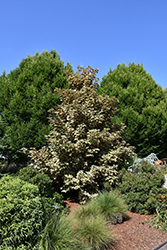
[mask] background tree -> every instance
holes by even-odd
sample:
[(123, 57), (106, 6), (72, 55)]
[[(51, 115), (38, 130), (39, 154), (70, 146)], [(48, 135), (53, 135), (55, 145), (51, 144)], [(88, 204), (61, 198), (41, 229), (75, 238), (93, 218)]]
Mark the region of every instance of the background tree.
[(146, 73), (142, 65), (135, 65), (134, 63), (130, 63), (127, 67), (125, 64), (118, 64), (117, 68), (113, 70), (110, 69), (107, 75), (103, 77), (99, 87), (97, 93), (100, 94), (104, 93), (110, 96), (115, 96), (119, 101), (118, 107), (119, 111), (114, 119), (118, 122), (122, 122), (125, 123), (126, 127), (124, 135), (125, 136), (125, 140), (136, 148), (136, 152), (140, 157), (144, 157), (151, 153), (156, 153), (159, 158), (166, 157), (167, 137), (166, 139), (167, 127), (166, 123), (167, 119), (166, 113), (167, 109), (166, 103), (165, 94), (163, 90), (153, 79), (150, 74)]
[(7, 76), (4, 72), (0, 78), (0, 122), (0, 153), (8, 157), (8, 161), (19, 160), (23, 160), (23, 152), (20, 150), (23, 146), (28, 148), (33, 147), (39, 148), (47, 143), (44, 135), (49, 134), (50, 128), (48, 118), (48, 110), (52, 107), (56, 107), (60, 102), (57, 93), (54, 91), (55, 87), (64, 88), (68, 87), (67, 81), (67, 77), (64, 70), (71, 71), (72, 73), (72, 68), (69, 63), (65, 66), (56, 52), (53, 49), (50, 53), (45, 50), (42, 54), (36, 53), (34, 57), (29, 56), (20, 63), (19, 67), (12, 71)]
[(69, 84), (72, 89), (64, 90), (56, 89), (60, 97), (62, 104), (58, 106), (56, 110), (50, 109), (50, 121), (52, 129), (50, 133), (47, 137), (48, 146), (38, 150), (34, 148), (28, 151), (30, 156), (33, 161), (32, 167), (43, 173), (48, 174), (61, 189), (62, 192), (66, 192), (76, 191), (79, 198), (82, 202), (86, 200), (103, 188), (104, 182), (108, 182), (112, 185), (116, 180), (118, 165), (124, 165), (133, 156), (132, 148), (122, 139), (124, 128), (122, 124), (111, 123), (111, 119), (117, 111), (117, 99), (113, 97), (111, 98), (105, 95), (96, 96), (97, 82), (96, 73), (99, 71), (88, 66), (88, 68), (78, 67), (79, 73), (73, 74), (69, 74)]

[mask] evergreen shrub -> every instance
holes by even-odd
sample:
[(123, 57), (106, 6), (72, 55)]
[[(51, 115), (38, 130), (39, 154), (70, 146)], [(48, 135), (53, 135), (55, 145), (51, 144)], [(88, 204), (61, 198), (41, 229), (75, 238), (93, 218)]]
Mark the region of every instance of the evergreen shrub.
[(53, 185), (53, 181), (48, 177), (48, 175), (40, 173), (40, 172), (35, 170), (29, 166), (22, 169), (16, 174), (21, 180), (28, 181), (30, 183), (38, 186), (41, 196), (49, 197), (53, 195), (54, 191)]
[(63, 201), (63, 195), (55, 191), (54, 187), (53, 182), (49, 177), (47, 174), (40, 173), (40, 172), (28, 166), (20, 170), (16, 175), (17, 176), (22, 180), (27, 181), (30, 183), (35, 185), (38, 186), (44, 206), (45, 206), (46, 214), (54, 214), (55, 210), (54, 206), (57, 205), (59, 210), (64, 210), (65, 208), (66, 207), (64, 202)]
[(139, 166), (138, 164), (133, 171), (128, 171), (124, 169), (123, 169), (119, 172), (117, 185), (118, 189), (123, 195), (123, 197), (128, 205), (130, 211), (139, 213), (144, 214), (154, 214), (156, 210), (156, 200), (153, 194), (157, 194), (164, 193), (164, 189), (162, 188), (163, 182), (164, 184), (165, 178), (163, 172), (159, 169), (145, 161), (141, 161)]
[(38, 187), (34, 185), (19, 179), (18, 177), (10, 176), (5, 176), (0, 179), (0, 244), (3, 249), (32, 249), (37, 243), (39, 236), (45, 225), (45, 212), (42, 201), (40, 193)]

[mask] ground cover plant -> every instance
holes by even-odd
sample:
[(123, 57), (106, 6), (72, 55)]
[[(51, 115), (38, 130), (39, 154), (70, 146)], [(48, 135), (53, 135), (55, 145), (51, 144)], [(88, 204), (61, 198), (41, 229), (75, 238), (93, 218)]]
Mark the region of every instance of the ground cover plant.
[(76, 194), (81, 202), (85, 202), (103, 188), (103, 184), (106, 180), (112, 185), (116, 182), (117, 176), (117, 169), (118, 165), (123, 165), (131, 159), (133, 155), (133, 147), (127, 145), (123, 139), (124, 125), (122, 124), (111, 123), (111, 118), (117, 113), (117, 99), (113, 97), (111, 98), (105, 95), (96, 95), (97, 85), (96, 73), (99, 71), (88, 66), (86, 69), (82, 67), (78, 67), (78, 72), (75, 74), (69, 74), (68, 81), (71, 88), (63, 91), (56, 89), (62, 103), (55, 109), (50, 109), (50, 123), (52, 128), (50, 133), (47, 137), (47, 141), (48, 147), (44, 147), (39, 150), (33, 148), (30, 150), (23, 149), (29, 154), (33, 163), (31, 166), (40, 172), (45, 173), (60, 187), (61, 192), (68, 193), (72, 192)]
[(160, 194), (160, 195), (167, 192), (166, 188), (162, 188), (163, 183), (164, 185), (165, 178), (163, 172), (158, 168), (152, 165), (145, 161), (143, 161), (132, 171), (128, 171), (124, 169), (119, 172), (118, 183), (117, 182), (118, 189), (123, 195), (123, 197), (128, 205), (130, 211), (143, 214), (154, 214), (156, 211), (156, 198), (152, 195), (155, 194)]

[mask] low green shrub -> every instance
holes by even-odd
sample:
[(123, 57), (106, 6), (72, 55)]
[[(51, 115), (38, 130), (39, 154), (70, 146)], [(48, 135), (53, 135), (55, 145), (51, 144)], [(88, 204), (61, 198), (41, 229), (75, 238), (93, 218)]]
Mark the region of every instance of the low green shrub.
[(68, 212), (68, 208), (65, 204), (63, 200), (63, 195), (60, 194), (56, 192), (53, 195), (53, 197), (44, 197), (44, 196), (41, 198), (43, 202), (44, 206), (47, 216), (51, 217), (51, 216), (55, 214), (56, 211), (61, 212), (62, 210), (65, 214), (66, 213)]
[(38, 171), (28, 166), (22, 169), (18, 172), (17, 172), (16, 176), (17, 176), (22, 180), (27, 181), (32, 184), (37, 185), (39, 189), (39, 191), (42, 196), (49, 197), (53, 196), (54, 190), (53, 186), (53, 182), (48, 176), (48, 175), (41, 173)]
[(118, 189), (122, 194), (124, 199), (128, 205), (130, 211), (135, 212), (142, 214), (154, 214), (156, 211), (156, 200), (154, 196), (151, 194), (163, 194), (164, 190), (162, 188), (163, 183), (164, 185), (165, 178), (163, 172), (159, 169), (145, 161), (143, 161), (131, 172), (127, 171), (124, 169), (119, 172), (118, 179), (118, 183), (117, 185)]
[(38, 171), (28, 166), (20, 170), (15, 176), (17, 176), (22, 180), (26, 181), (37, 186), (38, 186), (40, 194), (41, 194), (43, 203), (45, 207), (46, 213), (47, 214), (54, 214), (55, 210), (54, 206), (57, 205), (59, 210), (64, 210), (66, 207), (63, 201), (63, 195), (58, 193), (59, 192), (55, 192), (53, 185), (53, 181), (50, 179), (48, 175), (41, 173)]
[(18, 177), (10, 176), (5, 176), (0, 179), (0, 244), (3, 249), (13, 249), (11, 250), (20, 249), (32, 249), (36, 245), (40, 235), (46, 223), (46, 214), (38, 187), (34, 185), (19, 179)]

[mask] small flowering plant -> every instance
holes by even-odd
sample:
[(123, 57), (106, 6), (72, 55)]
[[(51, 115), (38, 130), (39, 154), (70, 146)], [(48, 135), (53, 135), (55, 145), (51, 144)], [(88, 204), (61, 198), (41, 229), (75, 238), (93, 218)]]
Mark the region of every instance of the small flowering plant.
[[(154, 227), (158, 228), (159, 229), (163, 230), (167, 232), (167, 192), (166, 193), (160, 194), (153, 194), (153, 195), (156, 199), (156, 209), (157, 217), (152, 220)], [(167, 191), (167, 189), (165, 190)]]

